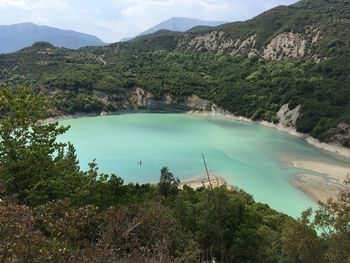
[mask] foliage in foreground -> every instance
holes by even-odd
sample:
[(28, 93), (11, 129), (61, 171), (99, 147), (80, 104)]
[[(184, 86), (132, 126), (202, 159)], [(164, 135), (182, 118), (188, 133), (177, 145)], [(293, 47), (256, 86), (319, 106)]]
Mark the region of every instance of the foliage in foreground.
[[(81, 172), (72, 145), (59, 144), (56, 139), (58, 135), (63, 133), (67, 130), (56, 123), (45, 124), (39, 121), (45, 117), (45, 113), (40, 106), (46, 103), (44, 97), (27, 89), (11, 90), (1, 90), (0, 99), (0, 198), (0, 262), (208, 262), (215, 259), (220, 262), (350, 262), (350, 193), (342, 193), (338, 202), (330, 201), (320, 207), (311, 221), (311, 211), (306, 211), (298, 221), (271, 209), (266, 205), (256, 203), (251, 196), (238, 189), (230, 190), (223, 186), (214, 190), (202, 188), (195, 190), (185, 186), (183, 190), (178, 190), (178, 181), (166, 167), (162, 169), (159, 185), (125, 185), (122, 179), (115, 175), (106, 175), (98, 173), (96, 164), (92, 163), (88, 172)], [(322, 230), (322, 235), (318, 236), (315, 230)]]

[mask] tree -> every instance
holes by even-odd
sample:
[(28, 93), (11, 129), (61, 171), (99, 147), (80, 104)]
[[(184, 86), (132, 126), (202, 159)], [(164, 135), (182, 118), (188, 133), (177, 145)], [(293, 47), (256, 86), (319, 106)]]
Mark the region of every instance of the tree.
[(163, 167), (161, 170), (161, 175), (159, 185), (158, 183), (159, 189), (159, 193), (164, 196), (167, 197), (175, 196), (176, 195), (178, 191), (178, 187), (180, 183), (180, 181), (179, 179), (174, 177), (174, 176), (169, 170), (167, 167)]
[(81, 253), (70, 248), (66, 242), (59, 243), (54, 239), (48, 239), (41, 230), (37, 228), (38, 222), (33, 213), (28, 207), (11, 203), (6, 201), (0, 201), (0, 262), (65, 262), (69, 263), (77, 262), (81, 257)]
[(346, 182), (347, 187), (339, 193), (338, 201), (331, 199), (324, 203), (320, 202), (320, 208), (316, 210), (315, 218), (312, 222), (311, 226), (317, 230), (321, 231), (323, 239), (326, 239), (327, 249), (325, 253), (325, 262), (350, 262), (350, 192), (349, 188), (350, 180), (349, 174)]
[[(340, 192), (338, 200), (329, 199), (326, 203), (320, 202), (319, 207), (314, 212), (310, 209), (304, 212), (299, 222), (291, 221), (286, 225), (282, 233), (282, 243), (283, 257), (287, 258), (293, 262), (329, 262), (333, 263), (344, 262), (350, 262), (350, 192), (348, 186)], [(346, 179), (346, 184), (350, 183), (350, 179)], [(316, 235), (320, 232), (320, 237)]]
[(316, 231), (311, 227), (309, 225), (309, 218), (312, 213), (311, 208), (303, 213), (300, 221), (288, 220), (284, 227), (282, 231), (281, 241), (282, 245), (282, 254), (284, 258), (288, 258), (292, 262), (317, 263), (322, 261), (323, 256), (322, 241), (317, 235)]
[(49, 117), (50, 105), (43, 94), (36, 94), (33, 90), (26, 88), (21, 88), (17, 90), (9, 89), (2, 89), (0, 92), (0, 167), (0, 181), (5, 182), (7, 194), (10, 195), (20, 203), (35, 206), (59, 198), (67, 197), (71, 195), (78, 189), (82, 179), (75, 153), (74, 147), (70, 144), (61, 143), (57, 141), (57, 137), (68, 131), (68, 127), (59, 126), (58, 122), (50, 123), (44, 123), (43, 120)]

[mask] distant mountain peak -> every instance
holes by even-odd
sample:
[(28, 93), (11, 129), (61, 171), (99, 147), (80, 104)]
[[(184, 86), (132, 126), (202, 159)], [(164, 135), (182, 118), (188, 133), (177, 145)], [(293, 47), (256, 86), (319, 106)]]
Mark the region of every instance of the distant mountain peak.
[(209, 21), (192, 18), (184, 17), (172, 17), (167, 20), (166, 20), (147, 30), (139, 34), (138, 36), (146, 35), (154, 33), (160, 30), (166, 30), (178, 32), (184, 32), (194, 27), (201, 26), (216, 26), (227, 23), (228, 22), (220, 21)]
[(14, 26), (18, 26), (22, 25), (27, 26), (25, 25), (31, 26), (35, 26), (37, 25), (32, 22), (24, 22), (22, 23), (17, 23), (12, 25)]
[(63, 47), (75, 49), (86, 46), (93, 46), (104, 45), (103, 41), (95, 36), (82, 33), (70, 30), (65, 30), (57, 28), (47, 26), (43, 25), (38, 25), (31, 22), (24, 22), (11, 25), (0, 25), (0, 53), (7, 53), (16, 51), (26, 47), (28, 47), (37, 42), (48, 42), (58, 47)]

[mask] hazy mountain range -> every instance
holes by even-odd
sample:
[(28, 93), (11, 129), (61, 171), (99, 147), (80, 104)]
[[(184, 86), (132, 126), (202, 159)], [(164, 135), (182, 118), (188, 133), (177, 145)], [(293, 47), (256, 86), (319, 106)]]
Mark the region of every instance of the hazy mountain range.
[(30, 46), (34, 43), (40, 41), (44, 41), (49, 42), (54, 45), (58, 47), (63, 47), (75, 49), (85, 46), (93, 46), (104, 45), (103, 41), (95, 36), (81, 33), (70, 30), (64, 30), (56, 28), (45, 26), (38, 25), (31, 23), (19, 23), (21, 24), (7, 25), (0, 25), (0, 53), (7, 53), (16, 51), (25, 47)]
[[(75, 49), (86, 46), (97, 46), (106, 44), (102, 40), (95, 36), (82, 33), (70, 30), (65, 30), (32, 23), (28, 22), (29, 23), (22, 23), (10, 25), (0, 25), (0, 53), (8, 53), (17, 51), (25, 47), (31, 46), (35, 42), (43, 41), (48, 42), (58, 47), (63, 47)], [(222, 21), (207, 21), (196, 19), (181, 17), (173, 17), (137, 35), (139, 36), (148, 35), (156, 32), (160, 30), (166, 30), (178, 32), (184, 32), (194, 27), (201, 26), (216, 26), (226, 23)], [(132, 39), (132, 37), (121, 40), (126, 41)]]
[[(176, 32), (185, 32), (195, 27), (213, 27), (221, 25), (226, 23), (228, 22), (222, 21), (208, 21), (197, 19), (182, 17), (174, 17), (162, 22), (139, 34), (136, 36), (142, 36), (152, 34), (158, 31), (163, 30), (171, 31)], [(135, 37), (128, 37), (130, 38), (125, 38), (121, 40), (123, 41), (127, 41), (132, 39)]]
[(184, 32), (194, 27), (201, 26), (216, 26), (221, 25), (226, 23), (228, 22), (220, 21), (208, 21), (196, 19), (181, 17), (174, 17), (162, 22), (151, 28), (139, 34), (138, 36), (146, 35), (154, 33), (160, 30), (166, 30), (180, 32)]

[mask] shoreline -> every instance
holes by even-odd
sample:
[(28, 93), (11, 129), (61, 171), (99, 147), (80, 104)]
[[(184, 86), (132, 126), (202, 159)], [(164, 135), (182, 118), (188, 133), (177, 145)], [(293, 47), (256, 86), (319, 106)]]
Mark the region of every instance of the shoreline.
[(170, 114), (182, 113), (185, 114), (189, 112), (189, 111), (172, 108), (162, 110), (156, 109), (128, 109), (115, 111), (107, 112), (104, 111), (100, 113), (92, 112), (94, 113), (84, 113), (80, 112), (72, 114), (63, 115), (51, 117), (44, 120), (44, 123), (51, 122), (61, 121), (66, 120), (82, 118), (89, 117), (110, 116), (115, 116), (127, 114), (149, 113)]
[(87, 117), (109, 116), (118, 115), (128, 114), (147, 113), (155, 113), (168, 114), (181, 113), (190, 115), (198, 117), (212, 117), (225, 118), (225, 119), (243, 122), (260, 125), (266, 127), (272, 128), (298, 138), (315, 147), (322, 150), (338, 155), (342, 157), (350, 160), (350, 149), (340, 145), (329, 143), (324, 143), (313, 137), (308, 134), (297, 132), (294, 127), (287, 127), (280, 124), (276, 124), (266, 121), (255, 121), (249, 118), (244, 117), (240, 116), (236, 116), (226, 111), (218, 109), (218, 110), (205, 111), (199, 110), (192, 110), (188, 111), (171, 108), (162, 110), (156, 109), (128, 109), (109, 112), (93, 113), (77, 113), (66, 115), (62, 115), (48, 118), (44, 120), (44, 123), (73, 119)]
[[(336, 200), (340, 191), (342, 190), (349, 189), (349, 186), (345, 186), (344, 183), (350, 168), (346, 167), (342, 167), (325, 163), (310, 161), (299, 161), (295, 160), (291, 163), (293, 167), (304, 170), (305, 172), (297, 174), (290, 182), (294, 187), (302, 192), (316, 203), (320, 202), (325, 202), (330, 198)], [(259, 125), (276, 129), (280, 131), (301, 139), (307, 143), (319, 149), (342, 157), (350, 160), (350, 149), (337, 145), (323, 143), (307, 134), (300, 133), (291, 127), (286, 127), (280, 124), (275, 124), (265, 121), (254, 121), (251, 119), (243, 117), (239, 117), (221, 110), (214, 110), (210, 111), (192, 111), (187, 113), (191, 115), (201, 117), (217, 117)], [(320, 174), (318, 175), (310, 174), (309, 171)]]
[[(350, 167), (339, 166), (331, 164), (312, 161), (305, 161), (297, 160), (293, 162), (294, 167), (295, 167), (303, 170), (307, 172), (299, 174), (292, 180), (292, 184), (299, 189), (309, 196), (317, 202), (320, 201), (324, 203), (330, 198), (337, 200), (340, 191), (348, 190), (350, 189), (349, 185), (344, 184), (350, 173)], [(311, 174), (308, 172), (313, 172), (317, 174)]]
[(291, 180), (291, 184), (296, 188), (303, 192), (307, 196), (312, 199), (316, 203), (321, 202), (326, 203), (329, 199), (338, 200), (340, 191), (348, 191), (349, 187), (339, 181), (335, 180), (332, 176), (326, 175), (317, 175), (306, 173), (301, 173)]
[(308, 134), (301, 133), (296, 131), (295, 127), (287, 127), (280, 124), (276, 124), (266, 121), (255, 121), (249, 118), (244, 117), (240, 116), (236, 116), (232, 114), (222, 110), (215, 110), (210, 111), (190, 111), (186, 113), (193, 116), (204, 117), (219, 117), (224, 118), (230, 120), (239, 121), (248, 123), (255, 124), (275, 129), (293, 136), (299, 138), (303, 140), (307, 143), (319, 149), (350, 159), (350, 149), (344, 147), (340, 145), (328, 143), (324, 143), (313, 137)]
[(215, 188), (220, 187), (224, 185), (229, 189), (233, 189), (233, 186), (229, 185), (224, 178), (220, 176), (215, 174), (211, 174), (209, 177), (211, 182), (209, 183), (207, 175), (201, 175), (190, 178), (180, 182), (179, 188), (182, 189), (185, 185), (195, 190), (200, 188), (203, 187), (207, 188), (210, 187), (210, 183), (211, 183), (212, 187)]

